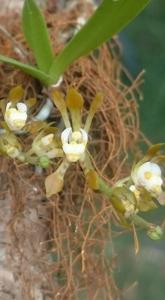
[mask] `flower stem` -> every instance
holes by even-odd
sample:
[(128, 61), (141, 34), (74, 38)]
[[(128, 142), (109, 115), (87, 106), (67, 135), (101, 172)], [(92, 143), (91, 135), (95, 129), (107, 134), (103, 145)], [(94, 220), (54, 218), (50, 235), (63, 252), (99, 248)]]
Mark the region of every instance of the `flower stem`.
[(99, 177), (98, 178), (98, 183), (100, 192), (101, 192), (106, 195), (106, 196), (111, 197), (113, 189), (110, 187), (109, 186), (104, 180)]
[(152, 229), (155, 225), (154, 224), (147, 221), (138, 215), (134, 214), (136, 215), (133, 215), (129, 217), (129, 221), (133, 222), (134, 224), (144, 229), (148, 230)]
[[(126, 218), (126, 221), (128, 221), (141, 228), (142, 229), (146, 230), (147, 234), (150, 238), (154, 240), (158, 240), (162, 238), (163, 236), (163, 231), (161, 227), (147, 221), (138, 215), (137, 214), (133, 214), (128, 217), (130, 218)], [(104, 194), (109, 198), (111, 202), (115, 209), (118, 205), (118, 199), (114, 197), (112, 197), (113, 189), (113, 188), (108, 186), (108, 185), (103, 179), (98, 176), (98, 184), (100, 192)]]

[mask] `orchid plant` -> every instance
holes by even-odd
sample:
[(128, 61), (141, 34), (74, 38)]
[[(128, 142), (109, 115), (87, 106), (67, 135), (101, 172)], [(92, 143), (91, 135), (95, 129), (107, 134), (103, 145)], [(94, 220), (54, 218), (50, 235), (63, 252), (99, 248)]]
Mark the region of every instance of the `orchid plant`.
[[(149, 0), (103, 0), (91, 17), (73, 37), (60, 53), (55, 56), (52, 47), (50, 39), (44, 18), (39, 8), (34, 0), (25, 0), (22, 15), (22, 22), (24, 35), (28, 44), (34, 55), (36, 65), (28, 65), (6, 56), (0, 55), (0, 60), (22, 70), (38, 80), (48, 89), (49, 98), (49, 110), (42, 119), (31, 116), (31, 110), (36, 106), (38, 100), (34, 98), (25, 99), (24, 91), (22, 86), (15, 87), (10, 91), (7, 99), (1, 100), (1, 109), (5, 120), (1, 123), (2, 127), (0, 137), (0, 150), (2, 155), (6, 155), (21, 162), (35, 165), (44, 168), (48, 168), (56, 158), (61, 159), (61, 162), (56, 171), (46, 177), (45, 184), (47, 198), (63, 190), (64, 182), (64, 176), (71, 163), (79, 163), (84, 173), (87, 182), (92, 189), (106, 195), (110, 200), (119, 217), (120, 223), (127, 226), (137, 225), (146, 229), (149, 236), (153, 239), (158, 239), (162, 237), (162, 231), (161, 227), (147, 222), (138, 215), (139, 212), (147, 211), (156, 207), (156, 199), (161, 205), (165, 203), (163, 187), (164, 178), (163, 177), (162, 168), (165, 157), (159, 154), (162, 144), (154, 146), (150, 149), (144, 158), (133, 166), (131, 173), (129, 177), (124, 178), (111, 187), (98, 175), (92, 163), (88, 149), (88, 135), (94, 115), (100, 107), (103, 100), (103, 95), (99, 92), (92, 100), (86, 122), (82, 126), (82, 113), (84, 100), (79, 92), (72, 87), (68, 89), (66, 99), (58, 88), (61, 82), (63, 74), (67, 67), (80, 57), (89, 53), (122, 29), (149, 3)], [(62, 130), (55, 128), (54, 123), (48, 123), (46, 120), (52, 108), (54, 102), (54, 104), (61, 114), (65, 128)], [(32, 139), (29, 149), (24, 149), (18, 136), (23, 133), (31, 133)]]
[(1, 55), (0, 56), (0, 61), (10, 64), (29, 74), (40, 81), (46, 86), (50, 86), (56, 84), (67, 68), (71, 64), (80, 57), (87, 54), (99, 46), (121, 30), (133, 19), (140, 13), (149, 2), (151, 0), (140, 0), (136, 1), (132, 0), (103, 0), (99, 7), (96, 10), (91, 17), (86, 23), (73, 37), (60, 53), (56, 57), (54, 54), (49, 35), (44, 18), (35, 0), (25, 0), (22, 13), (22, 26), (24, 35), (27, 42), (33, 53), (37, 66), (25, 64), (14, 59)]

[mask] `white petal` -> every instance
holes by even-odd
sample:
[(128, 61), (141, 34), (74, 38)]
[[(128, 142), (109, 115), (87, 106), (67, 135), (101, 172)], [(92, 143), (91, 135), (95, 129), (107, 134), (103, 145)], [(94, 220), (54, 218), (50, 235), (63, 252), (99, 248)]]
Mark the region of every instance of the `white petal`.
[(61, 137), (62, 144), (68, 143), (69, 142), (69, 138), (72, 132), (72, 128), (70, 127), (68, 128), (67, 128), (62, 132)]
[(87, 144), (88, 140), (88, 135), (85, 130), (81, 129), (80, 130), (82, 134), (82, 139), (84, 144)]
[(42, 146), (47, 146), (51, 145), (52, 142), (54, 137), (53, 133), (52, 133), (50, 134), (49, 134), (41, 138), (41, 143), (44, 145)]
[(18, 102), (16, 106), (17, 106), (19, 112), (21, 112), (26, 113), (27, 111), (27, 107), (25, 103), (19, 102)]
[(162, 178), (158, 176), (155, 176), (151, 178), (144, 187), (150, 192), (152, 192), (158, 195), (162, 192), (162, 190), (161, 185), (162, 187), (163, 182)]
[(156, 176), (161, 176), (161, 170), (158, 164), (150, 162), (145, 162), (147, 163), (142, 164), (138, 169), (139, 176), (140, 174), (144, 174), (146, 172), (150, 172), (154, 174)]
[(68, 160), (68, 161), (72, 162), (76, 162), (77, 161), (81, 158), (85, 151), (85, 147), (86, 148), (84, 144), (71, 144), (65, 143), (67, 144), (63, 144), (63, 150)]
[(153, 177), (161, 177), (161, 170), (159, 166), (155, 163), (149, 162), (147, 162), (143, 164), (138, 168), (136, 169), (135, 170), (132, 175), (132, 178), (136, 186), (137, 185), (142, 186), (146, 185), (149, 180)]

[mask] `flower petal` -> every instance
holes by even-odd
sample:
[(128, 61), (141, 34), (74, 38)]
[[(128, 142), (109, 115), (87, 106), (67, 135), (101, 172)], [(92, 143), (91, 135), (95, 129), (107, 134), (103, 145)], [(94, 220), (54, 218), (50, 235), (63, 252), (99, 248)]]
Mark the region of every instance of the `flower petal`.
[(83, 98), (80, 93), (77, 92), (76, 89), (72, 88), (71, 87), (68, 91), (66, 99), (67, 106), (71, 114), (72, 123), (73, 129), (74, 131), (78, 131), (80, 129), (81, 125), (81, 111), (83, 107), (84, 102)]
[(16, 103), (23, 99), (24, 94), (24, 90), (21, 85), (19, 85), (15, 87), (10, 90), (8, 97), (9, 101), (15, 104)]
[(100, 93), (96, 94), (96, 95), (92, 101), (88, 115), (86, 121), (84, 128), (85, 131), (88, 132), (89, 132), (89, 128), (90, 129), (93, 118), (96, 112), (101, 105), (103, 100), (103, 94)]
[(28, 108), (30, 108), (34, 106), (37, 102), (37, 99), (34, 97), (30, 97), (32, 98), (27, 98), (29, 99), (25, 100), (25, 102)]
[(83, 155), (83, 157), (80, 161), (81, 169), (82, 167), (87, 183), (91, 189), (95, 190), (99, 189), (99, 184), (97, 172), (94, 169), (92, 163), (88, 154), (86, 150), (84, 157)]
[(62, 190), (64, 182), (64, 176), (70, 164), (66, 161), (68, 160), (64, 160), (56, 171), (48, 176), (47, 177), (45, 181), (46, 195), (48, 197), (49, 197), (58, 193)]
[(51, 93), (52, 99), (54, 103), (60, 112), (62, 116), (64, 123), (66, 127), (67, 129), (67, 127), (71, 127), (71, 126), (68, 115), (66, 107), (66, 104), (62, 95), (59, 91), (55, 90)]
[(63, 188), (63, 178), (61, 178), (57, 172), (55, 172), (46, 177), (45, 183), (46, 191), (46, 195), (47, 197), (51, 197), (51, 196), (60, 192)]
[(86, 181), (91, 189), (96, 190), (100, 189), (99, 188), (99, 185), (98, 176), (96, 172), (97, 171), (91, 169), (90, 171), (89, 169), (86, 173)]
[(147, 152), (146, 156), (150, 156), (148, 157), (152, 158), (157, 155), (157, 154), (161, 149), (164, 145), (165, 147), (165, 143), (159, 143), (161, 144), (156, 144), (150, 147)]

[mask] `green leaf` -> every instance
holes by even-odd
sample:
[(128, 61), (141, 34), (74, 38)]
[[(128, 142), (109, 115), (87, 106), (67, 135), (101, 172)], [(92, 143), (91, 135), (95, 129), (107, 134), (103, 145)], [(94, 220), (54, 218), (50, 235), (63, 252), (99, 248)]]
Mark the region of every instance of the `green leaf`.
[(144, 7), (148, 4), (150, 0), (103, 0), (102, 3), (82, 29), (77, 33), (59, 55), (55, 58), (51, 68), (49, 72), (51, 74), (51, 78), (54, 78), (54, 82), (56, 82), (60, 76), (70, 64), (80, 57), (87, 54), (92, 50), (96, 48), (106, 41), (115, 34), (122, 30), (129, 22), (137, 16)]
[(22, 14), (22, 22), (24, 34), (28, 44), (30, 48), (31, 48), (33, 52), (38, 66), (42, 71), (47, 72), (49, 69), (51, 65), (54, 58), (53, 51), (51, 45), (49, 36), (43, 15), (35, 2), (35, 0), (25, 0), (23, 9)]
[(48, 83), (50, 80), (50, 76), (46, 74), (40, 70), (34, 67), (20, 62), (14, 59), (10, 58), (6, 56), (0, 55), (0, 61), (1, 61), (8, 64), (12, 65), (17, 68), (21, 70), (35, 78), (41, 81), (44, 85), (48, 85)]

